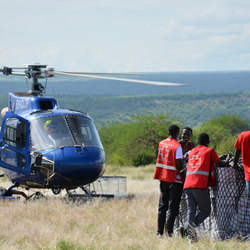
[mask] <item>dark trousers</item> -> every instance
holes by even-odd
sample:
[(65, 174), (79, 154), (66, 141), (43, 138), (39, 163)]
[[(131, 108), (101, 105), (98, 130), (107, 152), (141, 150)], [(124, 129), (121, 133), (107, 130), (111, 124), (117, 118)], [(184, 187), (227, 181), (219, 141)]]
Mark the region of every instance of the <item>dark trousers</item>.
[[(186, 228), (189, 233), (195, 235), (195, 231), (194, 228), (201, 224), (210, 214), (211, 210), (211, 204), (209, 192), (209, 189), (188, 188), (184, 190), (186, 196), (187, 202), (187, 223)], [(196, 212), (198, 206), (199, 211), (197, 214)]]
[(160, 184), (160, 194), (158, 210), (158, 226), (157, 233), (161, 234), (162, 236), (165, 227), (166, 232), (170, 235), (173, 233), (173, 229), (175, 218), (178, 215), (179, 211), (179, 206), (182, 193), (183, 185), (184, 184), (174, 182), (172, 183), (165, 182), (161, 181)]

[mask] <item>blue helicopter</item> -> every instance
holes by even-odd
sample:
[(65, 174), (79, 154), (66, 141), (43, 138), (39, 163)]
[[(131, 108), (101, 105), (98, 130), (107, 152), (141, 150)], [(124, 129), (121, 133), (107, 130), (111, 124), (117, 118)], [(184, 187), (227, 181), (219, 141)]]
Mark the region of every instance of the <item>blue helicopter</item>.
[(185, 84), (158, 82), (128, 79), (102, 76), (102, 74), (65, 72), (57, 71), (44, 65), (35, 63), (16, 68), (3, 67), (0, 70), (5, 76), (12, 75), (25, 76), (28, 85), (27, 79), (33, 78), (32, 85), (30, 90), (26, 93), (9, 93), (8, 107), (4, 108), (1, 113), (3, 119), (0, 134), (0, 167), (2, 167), (4, 173), (15, 185), (28, 189), (32, 188), (47, 189), (51, 189), (54, 194), (59, 194), (62, 189), (70, 190), (78, 187), (82, 187), (93, 182), (103, 175), (105, 168), (105, 153), (93, 120), (89, 115), (84, 112), (66, 109), (60, 109), (56, 98), (43, 96), (47, 87), (37, 81), (45, 78), (47, 86), (47, 78), (57, 75), (66, 75), (88, 77), (124, 81), (136, 82), (148, 84), (171, 86), (181, 86)]

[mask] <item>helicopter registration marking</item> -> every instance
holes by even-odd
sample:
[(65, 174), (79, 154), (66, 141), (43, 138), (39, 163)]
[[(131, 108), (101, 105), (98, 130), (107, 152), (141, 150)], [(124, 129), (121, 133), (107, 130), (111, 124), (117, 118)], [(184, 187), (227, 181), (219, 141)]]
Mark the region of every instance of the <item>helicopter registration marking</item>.
[(9, 107), (11, 111), (20, 110), (26, 110), (28, 106), (28, 102), (29, 104), (28, 100), (20, 99), (14, 100), (16, 99), (10, 98), (9, 105)]

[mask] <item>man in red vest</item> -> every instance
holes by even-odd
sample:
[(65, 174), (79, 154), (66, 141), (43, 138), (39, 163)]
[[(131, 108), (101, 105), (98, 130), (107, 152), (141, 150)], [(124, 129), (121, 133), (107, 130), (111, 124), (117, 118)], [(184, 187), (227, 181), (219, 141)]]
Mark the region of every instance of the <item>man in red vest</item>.
[(242, 162), (244, 170), (245, 176), (246, 185), (249, 197), (250, 199), (250, 153), (249, 155), (250, 149), (250, 131), (245, 131), (241, 133), (236, 142), (234, 146), (236, 147), (235, 153), (234, 156), (234, 161), (230, 163), (230, 166), (234, 168), (237, 168), (238, 164), (238, 161), (242, 151)]
[(176, 177), (177, 169), (181, 170), (183, 166), (183, 157), (181, 145), (178, 141), (179, 133), (179, 127), (176, 125), (171, 125), (168, 129), (170, 136), (166, 139), (160, 142), (159, 145), (158, 156), (154, 175), (154, 179), (160, 180), (160, 194), (158, 210), (158, 220), (157, 237), (161, 239), (165, 226), (166, 237), (170, 236), (171, 237), (173, 233), (173, 229), (175, 218), (178, 214), (179, 210), (179, 207), (183, 185), (182, 183), (176, 182)]
[[(220, 166), (224, 166), (228, 165), (228, 161), (222, 161), (214, 150), (208, 147), (209, 143), (210, 143), (208, 134), (204, 133), (201, 133), (198, 138), (198, 146), (191, 150), (189, 154), (188, 164), (187, 168), (186, 177), (184, 185), (184, 191), (186, 196), (187, 202), (187, 224), (185, 229), (179, 227), (179, 231), (183, 237), (185, 232), (192, 243), (193, 242), (197, 241), (195, 230), (195, 228), (199, 225), (210, 215), (211, 209), (211, 204), (208, 186), (213, 186), (215, 181), (214, 174), (214, 163)], [(197, 205), (200, 211), (196, 214)]]

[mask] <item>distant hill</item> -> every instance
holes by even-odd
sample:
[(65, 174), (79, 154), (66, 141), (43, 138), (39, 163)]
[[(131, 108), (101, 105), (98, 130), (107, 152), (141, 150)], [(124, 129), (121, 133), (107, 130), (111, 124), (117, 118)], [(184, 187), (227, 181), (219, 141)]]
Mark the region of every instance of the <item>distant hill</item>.
[[(60, 108), (63, 108), (79, 110), (87, 113), (94, 119), (96, 124), (99, 128), (106, 125), (128, 121), (132, 114), (141, 114), (146, 111), (150, 111), (154, 113), (170, 113), (175, 117), (182, 120), (184, 125), (194, 127), (198, 127), (211, 118), (223, 114), (236, 114), (250, 121), (250, 92), (242, 92), (226, 93), (197, 93), (175, 94), (136, 95), (122, 95), (124, 96), (108, 95), (58, 95), (57, 98)], [(8, 96), (3, 94), (0, 98), (0, 110), (8, 105)]]
[[(191, 72), (145, 73), (145, 76), (137, 76), (132, 78), (157, 81), (164, 81), (189, 84), (188, 86), (182, 87), (167, 87), (114, 81), (86, 79), (75, 77), (56, 77), (48, 80), (47, 91), (47, 95), (55, 95), (59, 102), (60, 108), (69, 108), (83, 111), (88, 113), (95, 121), (98, 127), (104, 126), (110, 123), (129, 121), (128, 120), (132, 114), (139, 114), (145, 111), (150, 111), (154, 113), (171, 113), (177, 118), (183, 120), (183, 124), (189, 126), (196, 127), (215, 116), (223, 114), (236, 114), (250, 121), (250, 71), (237, 71), (233, 72)], [(8, 92), (23, 92), (27, 91), (25, 79), (21, 77), (4, 76), (0, 75), (0, 81), (1, 87), (0, 108), (7, 106), (8, 100)]]
[(132, 114), (140, 114), (146, 111), (150, 111), (154, 113), (170, 113), (175, 117), (182, 120), (184, 126), (198, 127), (211, 118), (223, 114), (236, 114), (245, 119), (250, 121), (250, 92), (242, 92), (228, 93), (218, 93), (212, 94), (206, 93), (176, 94), (142, 95), (110, 96), (94, 96), (82, 95), (72, 96), (70, 95), (58, 96), (59, 106), (62, 108), (67, 108), (80, 110), (89, 114), (95, 121), (98, 126), (99, 127), (118, 122), (127, 122)]
[[(250, 91), (250, 71), (234, 71), (230, 72), (171, 72), (149, 73), (145, 72), (145, 75), (129, 77), (130, 78), (157, 81), (164, 81), (189, 84), (188, 86), (182, 87), (170, 87), (158, 86), (135, 83), (130, 83), (106, 80), (99, 80), (76, 77), (66, 77), (58, 76), (48, 79), (47, 90), (47, 95), (61, 95), (65, 94), (76, 95), (84, 94), (91, 95), (137, 95), (158, 94), (191, 93), (214, 93), (227, 92)], [(4, 76), (0, 75), (1, 93), (3, 95), (11, 91), (21, 92), (27, 92), (25, 77), (9, 76)], [(39, 80), (43, 85), (45, 85), (44, 80)]]

